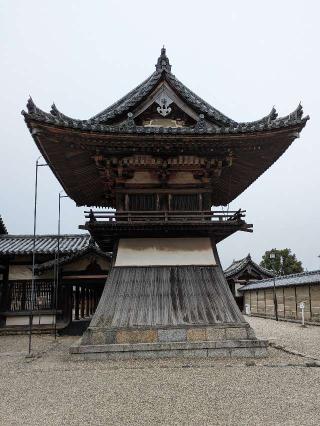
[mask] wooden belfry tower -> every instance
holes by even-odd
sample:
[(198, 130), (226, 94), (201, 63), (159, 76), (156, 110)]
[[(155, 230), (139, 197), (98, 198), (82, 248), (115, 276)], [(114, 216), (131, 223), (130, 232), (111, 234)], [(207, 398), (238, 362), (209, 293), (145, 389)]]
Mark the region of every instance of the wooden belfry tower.
[(212, 356), (231, 355), (256, 356), (265, 354), (266, 342), (257, 340), (238, 308), (224, 278), (216, 248), (217, 243), (237, 231), (251, 231), (251, 225), (245, 224), (243, 212), (222, 212), (211, 210), (212, 206), (228, 205), (280, 157), (302, 130), (308, 118), (304, 117), (301, 106), (286, 117), (278, 118), (274, 107), (269, 115), (257, 121), (239, 123), (229, 118), (211, 106), (182, 84), (171, 72), (171, 67), (164, 47), (152, 75), (120, 100), (88, 120), (77, 120), (64, 115), (53, 105), (50, 113), (43, 112), (29, 99), (24, 117), (37, 146), (66, 192), (79, 206), (110, 207), (116, 211), (87, 211), (87, 223), (80, 228), (88, 230), (102, 249), (114, 252), (114, 262), (98, 307), (90, 325), (79, 344), (71, 350), (89, 357), (148, 356)]

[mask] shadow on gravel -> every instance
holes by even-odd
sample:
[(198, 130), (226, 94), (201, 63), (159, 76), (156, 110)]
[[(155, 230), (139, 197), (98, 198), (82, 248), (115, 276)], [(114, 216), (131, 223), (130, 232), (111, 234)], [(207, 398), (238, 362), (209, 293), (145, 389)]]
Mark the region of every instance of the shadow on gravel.
[(90, 323), (91, 319), (81, 319), (83, 320), (79, 320), (71, 322), (70, 325), (65, 328), (66, 329), (59, 330), (59, 335), (64, 336), (82, 336), (82, 335), (88, 327)]

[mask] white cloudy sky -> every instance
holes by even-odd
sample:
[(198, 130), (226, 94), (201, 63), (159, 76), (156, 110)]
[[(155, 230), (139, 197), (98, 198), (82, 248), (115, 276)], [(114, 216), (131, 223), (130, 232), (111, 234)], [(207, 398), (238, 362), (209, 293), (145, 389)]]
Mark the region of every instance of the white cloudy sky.
[[(0, 161), (0, 211), (11, 233), (32, 233), (34, 162), (39, 155), (20, 114), (30, 94), (41, 109), (48, 110), (53, 101), (66, 115), (84, 119), (92, 116), (125, 94), (152, 73), (161, 47), (165, 44), (175, 75), (189, 87), (214, 106), (235, 120), (246, 121), (262, 118), (275, 105), (280, 115), (285, 115), (295, 109), (300, 101), (311, 119), (299, 138), (273, 167), (231, 204), (230, 209), (247, 208), (247, 221), (254, 224), (254, 234), (237, 233), (219, 245), (221, 257), (224, 266), (250, 252), (259, 261), (265, 249), (290, 247), (310, 270), (320, 267), (319, 172), (320, 145), (319, 52), (320, 33), (319, 26), (319, 1), (273, 0), (237, 0), (229, 1), (201, 0), (197, 1), (179, 0), (168, 2), (148, 0), (124, 1), (98, 0), (54, 0), (0, 0), (1, 92), (0, 112), (1, 122)], [(40, 170), (39, 206), (39, 233), (55, 233), (57, 226), (57, 199), (60, 188), (48, 167)], [(77, 225), (84, 222), (83, 208), (76, 208), (71, 200), (64, 198), (62, 228), (65, 233), (78, 233)]]

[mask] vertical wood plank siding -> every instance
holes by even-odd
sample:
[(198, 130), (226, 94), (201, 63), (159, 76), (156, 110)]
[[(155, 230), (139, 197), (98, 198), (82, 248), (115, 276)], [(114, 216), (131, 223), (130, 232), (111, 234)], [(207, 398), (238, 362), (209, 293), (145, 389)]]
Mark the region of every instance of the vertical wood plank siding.
[[(320, 322), (320, 285), (306, 285), (304, 286), (300, 286), (277, 288), (276, 290), (276, 294), (278, 305), (278, 316), (287, 319), (301, 320), (301, 310), (299, 306), (301, 302), (305, 302), (305, 321), (311, 321)], [(248, 291), (244, 291), (244, 303), (250, 305), (252, 315), (256, 315), (270, 317), (274, 317), (275, 313), (274, 308), (273, 288), (266, 288), (268, 289), (263, 289)]]
[(147, 267), (113, 267), (107, 280), (99, 305), (89, 327), (103, 327), (110, 328), (144, 326), (173, 326), (191, 324), (200, 324), (204, 325), (226, 323), (241, 323), (245, 321), (232, 295), (220, 266), (151, 266)]

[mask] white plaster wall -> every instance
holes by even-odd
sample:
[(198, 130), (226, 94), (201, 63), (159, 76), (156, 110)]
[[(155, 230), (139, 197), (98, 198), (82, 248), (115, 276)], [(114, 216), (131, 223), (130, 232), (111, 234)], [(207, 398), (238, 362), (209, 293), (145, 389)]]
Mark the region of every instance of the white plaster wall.
[(89, 265), (91, 262), (92, 258), (96, 259), (97, 263), (101, 268), (102, 269), (107, 269), (107, 271), (110, 267), (110, 262), (105, 258), (93, 256), (87, 256), (89, 257), (82, 258), (75, 261), (71, 263), (66, 265), (63, 267), (63, 271), (82, 271), (86, 269)]
[(237, 297), (243, 295), (237, 290), (243, 286), (243, 284), (241, 284), (235, 283), (235, 296)]
[(185, 185), (186, 184), (199, 183), (199, 181), (195, 179), (192, 172), (184, 171), (175, 172), (170, 175), (169, 179), (169, 183), (183, 184)]
[(10, 265), (9, 268), (9, 280), (29, 279), (32, 279), (32, 271), (30, 266), (24, 265)]
[(211, 242), (209, 238), (139, 238), (137, 239), (121, 239), (119, 242), (118, 251), (115, 266), (155, 266), (184, 265), (217, 265), (213, 254)]
[[(29, 325), (29, 316), (8, 316), (10, 317), (6, 317), (6, 326), (14, 326), (25, 325)], [(54, 324), (54, 319), (55, 315), (37, 315), (33, 316), (33, 324), (36, 325), (44, 325)]]

